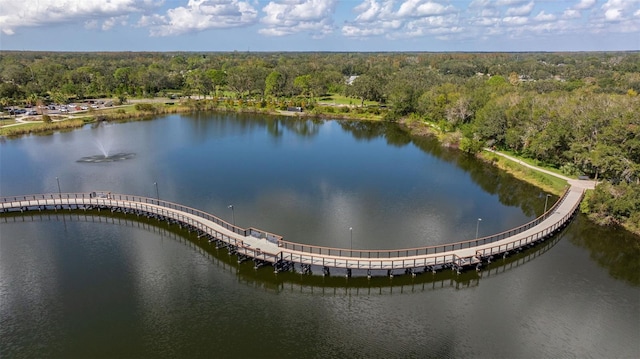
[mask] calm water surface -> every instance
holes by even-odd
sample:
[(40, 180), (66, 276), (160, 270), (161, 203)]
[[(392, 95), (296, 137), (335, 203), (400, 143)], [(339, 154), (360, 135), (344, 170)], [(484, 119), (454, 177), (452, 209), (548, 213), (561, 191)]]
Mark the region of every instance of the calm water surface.
[[(595, 227), (580, 216), (559, 237), (521, 255), (498, 261), (481, 272), (372, 279), (310, 276), (291, 273), (274, 274), (268, 266), (255, 271), (250, 263), (237, 264), (236, 258), (164, 223), (70, 213), (31, 214), (24, 216), (0, 216), (0, 357), (420, 357), (640, 357), (640, 252), (637, 238), (615, 229)], [(0, 144), (0, 196), (57, 191), (58, 180), (63, 192), (102, 190), (161, 198), (208, 211), (243, 226), (254, 226), (283, 235), (285, 239), (314, 244), (360, 248), (400, 248), (449, 242), (487, 235), (527, 222), (542, 213), (546, 194), (459, 153), (443, 149), (430, 140), (410, 138), (395, 125), (285, 119), (230, 115), (205, 114), (194, 116), (170, 116), (152, 121), (100, 125), (66, 133), (6, 140)], [(112, 153), (136, 153), (131, 160), (97, 164), (76, 162), (79, 158), (100, 154), (102, 147)], [(352, 243), (348, 227), (354, 228)]]

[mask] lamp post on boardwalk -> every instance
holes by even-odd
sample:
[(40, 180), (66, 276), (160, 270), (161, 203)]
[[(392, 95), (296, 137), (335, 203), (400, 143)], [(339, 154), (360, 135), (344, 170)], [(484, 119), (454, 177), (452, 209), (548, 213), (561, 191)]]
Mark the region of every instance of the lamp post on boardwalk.
[(235, 227), (235, 220), (234, 207), (233, 205), (229, 205), (228, 208), (230, 208), (232, 212), (232, 223)]
[(57, 184), (60, 200), (61, 198), (61, 191), (59, 179), (60, 178), (56, 177)]
[(483, 219), (479, 218), (477, 219), (476, 232), (475, 238), (477, 239), (478, 237), (479, 224), (482, 220)]
[(156, 197), (159, 204), (159, 195), (158, 186), (157, 182), (154, 182), (154, 184), (156, 191)]
[(349, 228), (350, 232), (350, 249), (352, 252), (353, 245), (352, 247), (353, 232), (353, 228), (351, 227)]
[[(62, 209), (62, 200), (60, 184), (59, 179), (57, 176), (56, 178), (58, 189), (59, 196), (61, 209)], [(54, 201), (54, 208), (55, 206), (55, 199)]]
[(548, 194), (547, 194), (545, 199), (545, 203), (543, 215), (545, 217), (542, 219), (546, 219), (547, 206), (549, 197), (552, 195)]

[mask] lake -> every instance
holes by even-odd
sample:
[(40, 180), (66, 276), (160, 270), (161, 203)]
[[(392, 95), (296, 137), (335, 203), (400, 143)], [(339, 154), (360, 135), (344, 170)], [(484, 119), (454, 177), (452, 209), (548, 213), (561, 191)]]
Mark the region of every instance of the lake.
[[(269, 266), (257, 270), (177, 227), (132, 216), (106, 216), (69, 212), (32, 213), (0, 216), (0, 357), (414, 357), (640, 357), (640, 251), (637, 237), (618, 229), (597, 227), (580, 215), (560, 235), (524, 253), (498, 261), (478, 272), (424, 274), (414, 277), (351, 278), (274, 272)], [(148, 121), (92, 125), (69, 132), (2, 140), (0, 151), (0, 196), (52, 192), (108, 191), (155, 197), (200, 209), (245, 227), (254, 226), (283, 236), (286, 240), (325, 246), (370, 249), (402, 248), (447, 243), (491, 234), (526, 223), (544, 212), (546, 193), (465, 154), (444, 148), (432, 139), (412, 137), (395, 124), (268, 117), (256, 115), (203, 113), (167, 116)], [(105, 153), (131, 155), (117, 162), (86, 163), (80, 159)]]

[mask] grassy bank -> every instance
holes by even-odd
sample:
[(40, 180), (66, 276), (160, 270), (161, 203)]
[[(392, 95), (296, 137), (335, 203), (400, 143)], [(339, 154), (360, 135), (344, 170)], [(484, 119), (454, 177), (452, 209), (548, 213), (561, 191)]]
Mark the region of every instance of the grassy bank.
[[(498, 155), (490, 152), (482, 151), (476, 155), (481, 159), (509, 173), (520, 180), (530, 183), (550, 193), (557, 195), (562, 194), (568, 185), (566, 181), (554, 176), (540, 172)], [(454, 147), (458, 146), (461, 134), (441, 131), (436, 125), (426, 122), (413, 119), (407, 119), (401, 123), (409, 130), (411, 134), (418, 136), (435, 136), (443, 146)], [(547, 167), (540, 164), (533, 160), (519, 157), (517, 154), (505, 152), (507, 154), (518, 159), (520, 163), (524, 163), (545, 169), (555, 173), (562, 174), (559, 170)]]
[[(484, 160), (511, 174), (515, 177), (521, 180), (532, 184), (542, 189), (547, 192), (557, 195), (561, 195), (568, 185), (566, 181), (555, 176), (531, 169), (511, 160), (490, 152), (482, 152), (477, 155)], [(525, 158), (521, 160), (525, 163)]]
[(33, 134), (50, 134), (56, 131), (67, 130), (71, 130), (82, 126), (93, 119), (89, 118), (85, 119), (75, 118), (57, 122), (43, 123), (45, 122), (25, 123), (15, 126), (0, 128), (0, 136), (12, 137)]

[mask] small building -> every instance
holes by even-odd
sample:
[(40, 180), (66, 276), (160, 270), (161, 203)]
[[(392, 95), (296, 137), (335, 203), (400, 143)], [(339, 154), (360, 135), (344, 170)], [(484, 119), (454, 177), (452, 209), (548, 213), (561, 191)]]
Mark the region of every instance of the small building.
[(347, 85), (352, 85), (355, 80), (356, 79), (360, 76), (354, 75), (350, 76), (345, 80), (347, 81), (345, 81)]

